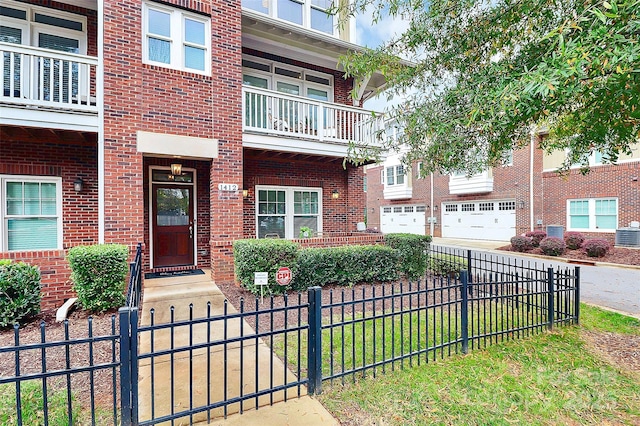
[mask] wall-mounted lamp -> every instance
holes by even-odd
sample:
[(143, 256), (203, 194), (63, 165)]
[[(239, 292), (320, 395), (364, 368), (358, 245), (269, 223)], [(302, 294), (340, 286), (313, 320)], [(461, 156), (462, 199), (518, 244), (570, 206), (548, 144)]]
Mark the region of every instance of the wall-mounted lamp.
[(82, 192), (84, 183), (83, 179), (79, 177), (74, 181), (74, 191), (80, 193), (78, 192)]
[(435, 206), (434, 204), (433, 209), (434, 212), (438, 210), (438, 206), (436, 204)]
[(340, 195), (338, 190), (336, 189), (335, 188), (332, 192), (331, 197), (334, 199), (338, 199)]
[(180, 176), (182, 173), (182, 164), (178, 163), (175, 163), (171, 164), (171, 174), (174, 176)]
[(249, 194), (249, 193), (248, 189), (243, 189), (242, 192), (243, 198), (247, 198)]
[(525, 205), (525, 201), (519, 201), (519, 203), (518, 204), (520, 209), (524, 209)]

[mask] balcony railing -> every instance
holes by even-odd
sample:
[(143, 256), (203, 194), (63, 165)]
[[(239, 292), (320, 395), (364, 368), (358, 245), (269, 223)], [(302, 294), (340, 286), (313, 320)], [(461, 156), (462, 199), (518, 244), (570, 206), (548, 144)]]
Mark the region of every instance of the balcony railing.
[(0, 102), (28, 106), (34, 106), (91, 112), (97, 113), (96, 98), (96, 70), (98, 63), (98, 58), (33, 47), (0, 42), (0, 55), (2, 62), (0, 69), (0, 79), (4, 87), (0, 95)]
[(345, 144), (351, 142), (361, 145), (379, 145), (377, 138), (378, 132), (384, 128), (384, 124), (382, 114), (374, 114), (370, 111), (344, 105), (329, 103), (267, 90), (250, 87), (243, 87), (243, 131), (255, 132), (267, 135), (277, 135), (295, 137), (305, 139)]

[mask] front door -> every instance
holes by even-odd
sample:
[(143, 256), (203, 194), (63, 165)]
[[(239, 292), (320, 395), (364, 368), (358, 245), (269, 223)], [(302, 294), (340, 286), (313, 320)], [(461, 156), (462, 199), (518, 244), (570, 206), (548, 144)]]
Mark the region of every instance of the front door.
[(152, 216), (153, 226), (153, 267), (184, 266), (194, 265), (194, 230), (193, 197), (193, 185), (170, 184), (166, 183), (158, 184), (154, 183), (152, 187), (153, 195), (153, 212)]

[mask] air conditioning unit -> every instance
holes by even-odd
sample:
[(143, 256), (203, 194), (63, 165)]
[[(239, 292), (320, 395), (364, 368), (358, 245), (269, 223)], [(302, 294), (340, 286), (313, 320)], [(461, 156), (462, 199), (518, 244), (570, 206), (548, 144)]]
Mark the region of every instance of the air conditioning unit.
[(640, 228), (635, 228), (630, 227), (626, 228), (621, 228), (616, 230), (615, 241), (615, 246), (640, 247)]

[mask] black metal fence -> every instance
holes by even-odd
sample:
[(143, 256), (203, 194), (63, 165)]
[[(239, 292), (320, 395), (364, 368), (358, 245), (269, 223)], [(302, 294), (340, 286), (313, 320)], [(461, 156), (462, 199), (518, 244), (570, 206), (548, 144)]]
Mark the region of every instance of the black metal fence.
[(307, 292), (240, 303), (237, 311), (226, 301), (193, 301), (205, 304), (206, 316), (196, 319), (193, 304), (184, 318), (177, 318), (172, 307), (169, 312), (143, 311), (141, 322), (137, 305), (141, 289), (139, 269), (133, 263), (126, 305), (97, 332), (89, 319), (86, 327), (71, 331), (68, 323), (47, 330), (42, 324), (36, 341), (21, 341), (21, 331), (16, 325), (11, 342), (0, 341), (0, 399), (8, 412), (6, 424), (56, 424), (54, 416), (64, 416), (63, 424), (151, 425), (165, 422), (194, 423), (300, 396), (306, 392), (319, 393), (324, 382), (344, 381), (428, 362), (502, 341), (526, 336), (562, 324), (579, 322), (579, 269), (548, 268), (533, 262), (504, 260), (499, 257), (434, 247), (430, 254), (430, 271), (422, 281), (371, 285), (348, 289), (311, 289)]

